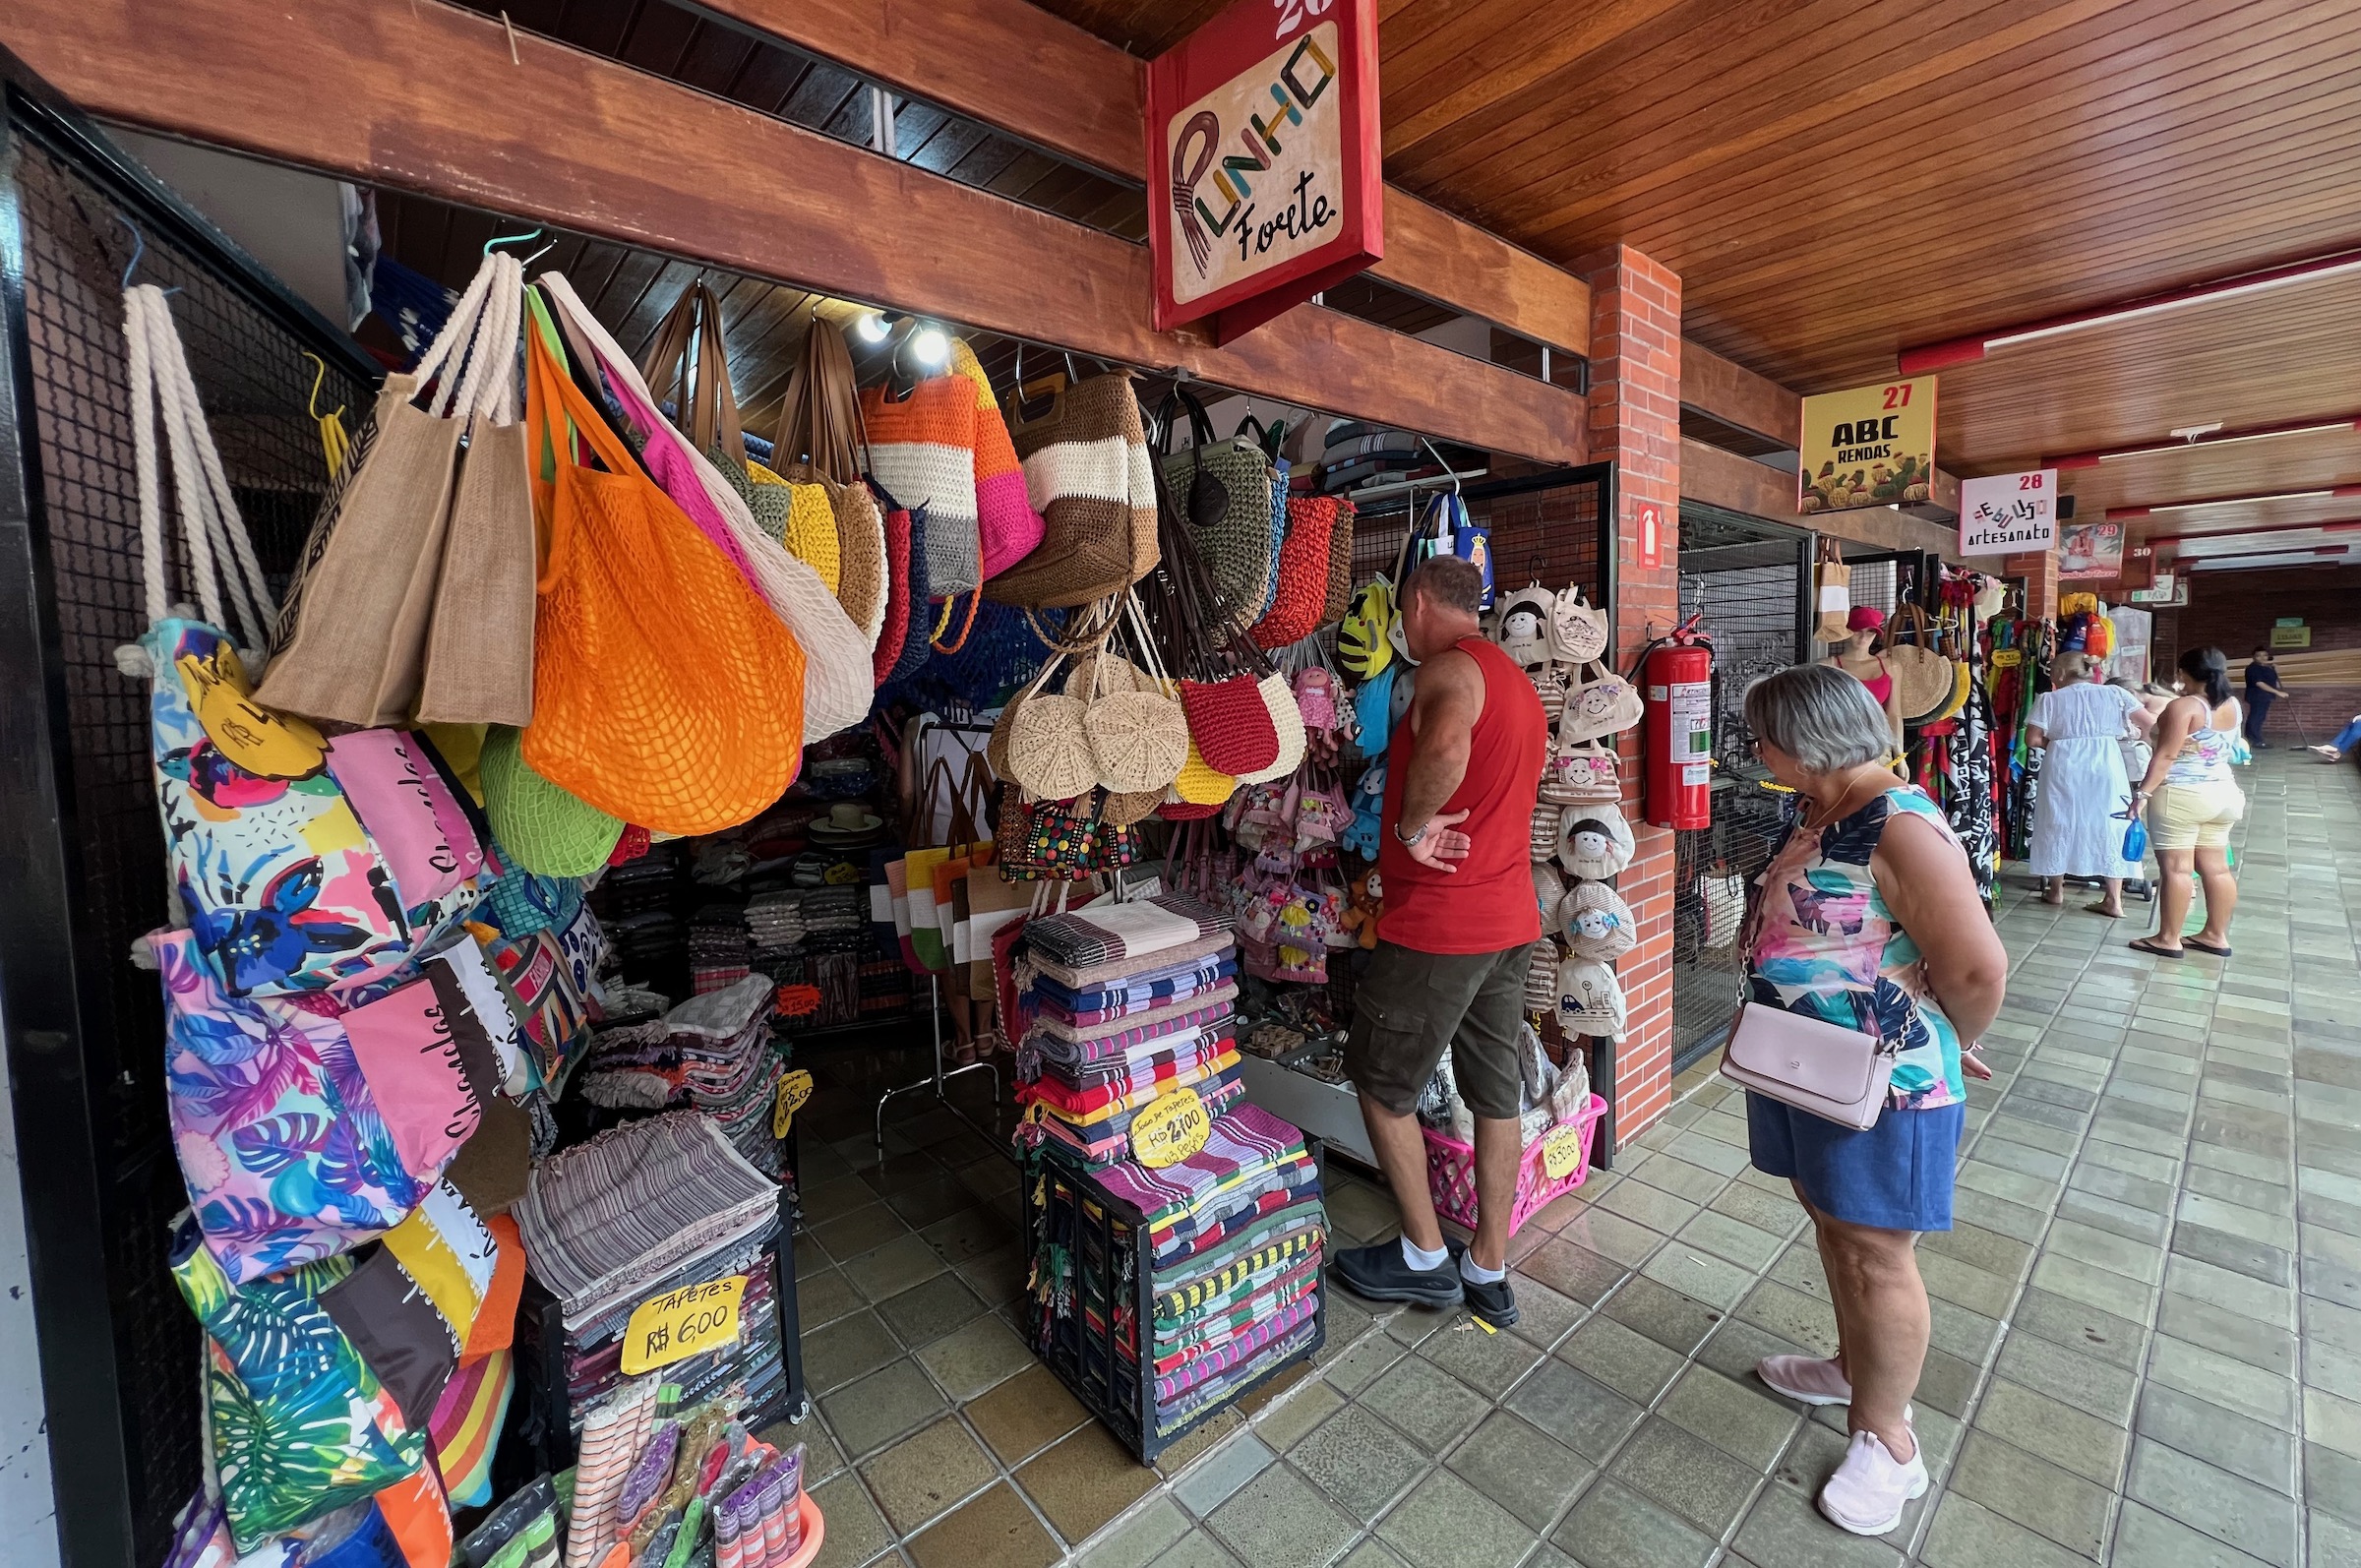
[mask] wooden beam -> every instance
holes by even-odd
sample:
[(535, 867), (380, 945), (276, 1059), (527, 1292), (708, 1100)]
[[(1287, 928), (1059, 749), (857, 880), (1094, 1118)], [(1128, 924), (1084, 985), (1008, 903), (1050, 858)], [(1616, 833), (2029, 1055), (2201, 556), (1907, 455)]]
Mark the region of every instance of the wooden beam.
[(87, 111), (269, 158), (473, 206), (996, 332), (1054, 338), (1075, 351), (1141, 368), (1180, 369), (1219, 385), (1554, 463), (1585, 460), (1587, 402), (1573, 393), (1340, 314), (1302, 306), (1224, 349), (1193, 333), (1151, 331), (1148, 250), (607, 60), (520, 32), (512, 40), (500, 22), (436, 1), (317, 0), (292, 9), (274, 0), (17, 0), (0, 17), (0, 39)]
[(1799, 445), (1801, 428), (1800, 397), (1785, 387), (1751, 371), (1688, 338), (1682, 341), (1680, 403), (1699, 409), (1725, 423), (1772, 439), (1790, 449)]
[[(1143, 180), (1147, 146), (1143, 61), (1023, 0), (693, 0), (696, 8), (749, 32), (780, 38), (855, 71), (1134, 184)], [(1391, 185), (1385, 192), (1386, 257), (1369, 271), (1389, 283), (1574, 354), (1588, 356), (1590, 343), (1589, 288), (1584, 279)]]
[(1795, 475), (1690, 439), (1681, 441), (1680, 489), (1682, 498), (1830, 536), (1876, 550), (1924, 550), (1956, 557), (1957, 529), (1880, 507), (1805, 515), (1794, 512)]

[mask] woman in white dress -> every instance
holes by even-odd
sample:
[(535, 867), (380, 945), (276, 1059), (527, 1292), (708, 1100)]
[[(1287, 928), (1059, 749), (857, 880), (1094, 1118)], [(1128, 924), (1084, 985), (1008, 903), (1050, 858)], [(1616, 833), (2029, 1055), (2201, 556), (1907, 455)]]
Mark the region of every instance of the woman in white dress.
[(2061, 654), (2052, 667), (2053, 690), (2037, 696), (2028, 717), (2028, 745), (2046, 752), (2040, 772), (2029, 857), (2030, 870), (2045, 881), (2043, 903), (2062, 905), (2066, 876), (2099, 876), (2105, 885), (2103, 901), (2087, 907), (2092, 912), (2120, 919), (2123, 880), (2142, 875), (2142, 863), (2122, 859), (2121, 847), (2128, 820), (2120, 815), (2131, 790), (2118, 741), (2133, 725), (2133, 713), (2143, 710), (2138, 694), (2091, 679), (2092, 662), (2086, 654)]

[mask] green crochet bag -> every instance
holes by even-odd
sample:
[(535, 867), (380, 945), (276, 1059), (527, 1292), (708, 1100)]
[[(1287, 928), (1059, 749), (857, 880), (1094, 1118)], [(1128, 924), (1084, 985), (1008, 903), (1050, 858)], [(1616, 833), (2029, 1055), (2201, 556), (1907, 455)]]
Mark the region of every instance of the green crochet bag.
[(586, 876), (606, 864), (627, 825), (620, 819), (584, 802), (534, 771), (520, 755), (520, 730), (497, 725), (489, 727), (482, 750), (480, 768), (486, 813), (498, 845), (510, 861), (541, 877)]

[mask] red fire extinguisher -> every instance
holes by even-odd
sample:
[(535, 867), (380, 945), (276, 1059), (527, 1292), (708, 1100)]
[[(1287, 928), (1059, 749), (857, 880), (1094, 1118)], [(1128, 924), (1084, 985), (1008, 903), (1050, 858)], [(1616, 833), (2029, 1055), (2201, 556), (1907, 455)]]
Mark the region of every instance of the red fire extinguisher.
[(1711, 825), (1713, 646), (1697, 630), (1699, 617), (1694, 616), (1652, 644), (1642, 658), (1640, 684), (1644, 698), (1645, 818), (1650, 824), (1680, 830), (1699, 830)]

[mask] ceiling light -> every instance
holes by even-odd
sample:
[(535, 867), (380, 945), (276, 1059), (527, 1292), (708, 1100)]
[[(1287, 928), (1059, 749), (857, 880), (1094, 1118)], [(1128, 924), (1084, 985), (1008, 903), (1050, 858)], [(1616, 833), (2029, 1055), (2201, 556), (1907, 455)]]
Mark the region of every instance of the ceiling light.
[(873, 344), (882, 342), (889, 334), (891, 329), (883, 314), (875, 311), (866, 313), (856, 319), (855, 328), (856, 332), (863, 341)]
[(2338, 420), (2325, 423), (2273, 429), (2217, 437), (2210, 434), (2222, 428), (2219, 422), (2208, 427), (2192, 427), (2192, 431), (2174, 430), (2171, 434), (2178, 440), (2179, 446), (2160, 444), (2098, 454), (2099, 463), (2196, 447), (2214, 447), (2261, 440), (2351, 429), (2355, 425), (2353, 420)]
[(919, 330), (912, 338), (912, 348), (916, 357), (922, 364), (938, 368), (947, 364), (950, 356), (950, 342), (946, 333), (938, 327), (928, 326)]
[(1985, 351), (2048, 338), (2088, 329), (2142, 319), (2192, 305), (2218, 303), (2294, 282), (2315, 280), (2361, 269), (2361, 254), (2328, 260), (2322, 265), (2279, 270), (2249, 280), (2203, 286), (2143, 304), (2135, 304), (1983, 339)]
[(2339, 492), (2333, 488), (2310, 490), (2166, 504), (2151, 505), (2138, 511), (2149, 513), (2188, 510), (2195, 510), (2334, 496)]

